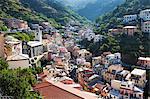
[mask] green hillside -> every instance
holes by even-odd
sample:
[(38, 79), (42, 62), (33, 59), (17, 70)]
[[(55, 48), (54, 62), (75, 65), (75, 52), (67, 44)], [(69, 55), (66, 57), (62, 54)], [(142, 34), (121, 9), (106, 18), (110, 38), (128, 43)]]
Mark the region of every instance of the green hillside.
[(87, 21), (88, 20), (80, 16), (79, 15), (68, 8), (67, 8), (63, 5), (55, 0), (20, 0), (20, 1), (23, 5), (25, 7), (32, 9), (32, 10), (42, 14), (49, 18), (55, 19), (58, 22), (62, 24), (66, 24), (71, 21), (74, 21), (76, 23), (86, 23)]
[(72, 20), (83, 23), (88, 21), (86, 19), (80, 16), (74, 12), (66, 8), (53, 0), (0, 0), (0, 17), (3, 18), (16, 18), (25, 20), (29, 22), (34, 22), (49, 21), (53, 26), (57, 27), (58, 25), (58, 23), (66, 24), (68, 21), (72, 21)]
[[(117, 27), (118, 23), (119, 23), (121, 22), (117, 21), (117, 18), (122, 18), (124, 15), (129, 14), (138, 14), (140, 10), (147, 9), (145, 8), (150, 8), (150, 0), (126, 0), (125, 3), (124, 3), (120, 5), (113, 11), (104, 15), (99, 17), (98, 19), (97, 17), (96, 23), (97, 23), (103, 26), (103, 28), (104, 26), (106, 31), (108, 28), (112, 28)], [(98, 28), (101, 30), (104, 30), (100, 28), (102, 27)]]

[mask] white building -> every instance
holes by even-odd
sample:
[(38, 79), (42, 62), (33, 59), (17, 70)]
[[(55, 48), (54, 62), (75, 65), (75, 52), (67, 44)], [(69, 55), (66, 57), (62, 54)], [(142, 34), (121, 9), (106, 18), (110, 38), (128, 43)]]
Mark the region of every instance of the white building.
[(147, 10), (142, 10), (139, 15), (141, 19), (144, 19), (142, 20), (146, 21), (150, 20), (150, 9), (145, 9)]
[(76, 64), (78, 65), (82, 65), (87, 61), (83, 58), (77, 58), (76, 60)]
[(42, 42), (42, 32), (38, 26), (38, 30), (35, 31), (35, 40), (40, 41), (38, 42)]
[(92, 41), (90, 40), (94, 39), (95, 35), (96, 34), (92, 32), (90, 33), (85, 33), (85, 37), (88, 41)]
[(41, 42), (35, 41), (30, 41), (27, 43), (29, 48), (28, 51), (29, 49), (29, 57), (31, 58), (35, 56), (38, 56), (43, 54), (43, 44)]
[(134, 69), (131, 73), (131, 77), (130, 78), (133, 83), (134, 81), (134, 84), (142, 88), (144, 88), (146, 83), (146, 70), (138, 69)]
[(142, 23), (142, 27), (141, 28), (143, 32), (150, 33), (150, 21), (147, 21)]
[(102, 41), (103, 37), (102, 35), (95, 35), (94, 40), (95, 43), (101, 41)]
[(122, 81), (116, 80), (111, 80), (111, 87), (116, 90), (120, 90), (121, 82)]
[(106, 58), (106, 62), (109, 64), (116, 64), (121, 62), (121, 54), (119, 53), (115, 53), (113, 54), (107, 55)]
[(34, 67), (42, 65), (41, 64), (41, 62), (40, 61), (43, 56), (43, 44), (41, 42), (37, 41), (29, 41), (28, 44), (28, 54), (30, 58), (30, 64)]
[(24, 69), (25, 68), (29, 68), (30, 64), (29, 63), (29, 59), (28, 55), (22, 54), (18, 54), (10, 56), (9, 57), (8, 55), (7, 60), (9, 67), (9, 69), (15, 69), (19, 68)]
[(125, 15), (123, 19), (123, 22), (127, 23), (133, 21), (137, 19), (137, 15), (136, 14), (134, 15)]

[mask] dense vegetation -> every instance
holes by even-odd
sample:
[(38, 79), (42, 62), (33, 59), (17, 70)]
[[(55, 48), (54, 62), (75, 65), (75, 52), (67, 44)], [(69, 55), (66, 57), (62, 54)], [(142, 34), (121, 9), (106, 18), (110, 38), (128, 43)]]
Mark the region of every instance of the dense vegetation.
[[(97, 25), (98, 24), (100, 25), (96, 28), (95, 32), (99, 34), (99, 33), (102, 34), (107, 35), (108, 31), (108, 29), (117, 28), (122, 28), (125, 24), (122, 23), (122, 20), (118, 19), (121, 18), (127, 14), (138, 14), (141, 10), (145, 9), (150, 8), (150, 1), (148, 0), (126, 0), (125, 3), (122, 4), (118, 6), (115, 10), (110, 13), (107, 13), (106, 15), (99, 17), (96, 21)], [(135, 64), (137, 62), (137, 58), (140, 56), (145, 56), (143, 57), (150, 56), (150, 50), (149, 48), (150, 44), (149, 39), (150, 41), (149, 35), (146, 34), (141, 32), (140, 28), (139, 28), (139, 32), (134, 34), (137, 34), (133, 37), (132, 37), (121, 35), (118, 40), (120, 42), (120, 46), (123, 59), (122, 59), (124, 63), (131, 64)], [(140, 25), (141, 24), (139, 20), (135, 20), (137, 21), (132, 23), (132, 24), (136, 24), (139, 27)], [(139, 34), (139, 36), (136, 35)]]
[(122, 18), (124, 15), (129, 14), (138, 14), (140, 10), (147, 9), (145, 8), (150, 8), (150, 0), (126, 0), (125, 3), (124, 3), (120, 5), (113, 11), (104, 15), (99, 17), (98, 19), (97, 17), (96, 23), (101, 25), (100, 26), (98, 29), (98, 32), (102, 32), (100, 30), (104, 29), (102, 28), (105, 27), (105, 30), (109, 30), (108, 29), (117, 27), (121, 25), (121, 23), (118, 19), (118, 18)]
[(107, 36), (107, 37), (102, 40), (104, 41), (95, 42), (94, 44), (93, 40), (89, 41), (87, 39), (83, 39), (80, 43), (80, 44), (91, 52), (92, 52), (94, 56), (97, 56), (103, 53), (104, 52), (111, 51), (112, 53), (119, 52), (120, 49), (119, 42), (117, 41), (118, 40), (110, 36)]
[(34, 12), (30, 9), (29, 8), (25, 8), (18, 0), (0, 0), (0, 5), (1, 3), (0, 8), (0, 17), (3, 18), (16, 18), (25, 20), (29, 22), (34, 22), (47, 21), (51, 22), (54, 26), (57, 26), (57, 23), (53, 20), (49, 19), (43, 15), (39, 13), (35, 12)]
[(41, 72), (41, 68), (37, 68), (33, 69), (34, 68), (24, 69), (19, 69), (21, 68), (13, 70), (8, 69), (8, 65), (6, 61), (2, 59), (0, 59), (0, 88), (1, 88), (0, 92), (2, 96), (11, 96), (15, 98), (16, 99), (40, 99), (40, 95), (38, 93), (34, 92), (33, 92), (31, 87), (36, 83), (36, 79), (35, 75), (36, 73), (40, 73)]
[(53, 27), (58, 27), (60, 26), (57, 22), (64, 24), (67, 24), (69, 20), (70, 21), (77, 21), (79, 23), (86, 23), (87, 21), (86, 19), (80, 16), (71, 10), (70, 10), (57, 2), (54, 0), (0, 0), (0, 18), (16, 18), (25, 20), (29, 22), (36, 23), (43, 21), (47, 21), (51, 23)]
[(65, 7), (63, 7), (65, 6), (55, 0), (20, 0), (21, 2), (24, 6), (29, 8), (36, 12), (41, 13), (49, 18), (55, 19), (58, 23), (59, 22), (63, 24), (67, 24), (70, 21), (74, 21), (78, 23), (81, 23), (79, 22), (83, 23), (87, 21), (86, 19), (80, 16), (74, 12)]
[(34, 33), (23, 33), (18, 32), (10, 34), (7, 35), (14, 36), (12, 37), (19, 39), (17, 40), (26, 41), (30, 41), (34, 40), (35, 36), (34, 37)]

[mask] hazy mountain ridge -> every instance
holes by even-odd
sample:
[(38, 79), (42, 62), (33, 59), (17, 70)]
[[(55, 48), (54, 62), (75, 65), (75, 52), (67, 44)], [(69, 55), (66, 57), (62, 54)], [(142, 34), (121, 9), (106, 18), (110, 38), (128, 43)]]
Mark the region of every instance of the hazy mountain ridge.
[(83, 16), (91, 20), (95, 20), (99, 15), (102, 15), (108, 12), (113, 10), (114, 9), (119, 5), (125, 1), (126, 0), (56, 0), (62, 3), (64, 5), (74, 10), (82, 16)]
[(113, 10), (119, 5), (125, 1), (123, 0), (97, 0), (97, 1), (93, 3), (89, 3), (88, 6), (87, 4), (85, 8), (78, 10), (78, 13), (81, 15), (86, 17), (91, 20), (94, 20), (99, 16), (109, 12)]

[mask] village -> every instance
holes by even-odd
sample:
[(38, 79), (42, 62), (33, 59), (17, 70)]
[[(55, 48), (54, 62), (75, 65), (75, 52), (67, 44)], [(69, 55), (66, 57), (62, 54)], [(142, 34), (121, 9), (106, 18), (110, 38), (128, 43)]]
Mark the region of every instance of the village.
[[(38, 82), (39, 83), (32, 87), (34, 91), (38, 91), (42, 96), (46, 98), (53, 97), (61, 97), (63, 98), (67, 96), (67, 99), (144, 99), (144, 89), (148, 80), (146, 77), (146, 70), (150, 69), (150, 57), (139, 57), (137, 64), (134, 64), (139, 68), (135, 68), (130, 71), (125, 68), (122, 64), (122, 56), (120, 52), (115, 53), (109, 52), (104, 52), (98, 56), (93, 56), (93, 54), (78, 43), (80, 41), (83, 39), (87, 39), (88, 41), (101, 42), (106, 36), (98, 34), (95, 34), (92, 27), (84, 27), (79, 25), (75, 25), (69, 24), (65, 26), (60, 30), (53, 27), (50, 23), (46, 22), (42, 22), (38, 24), (27, 23), (26, 21), (17, 19), (8, 19), (4, 18), (0, 20), (5, 22), (9, 30), (5, 32), (1, 31), (0, 36), (0, 57), (5, 58), (9, 65), (9, 69), (15, 69), (19, 68), (23, 69), (33, 67), (43, 67), (43, 72), (36, 75)], [(142, 20), (140, 29), (144, 32), (150, 33), (150, 8), (142, 11), (137, 15), (125, 15), (122, 19), (125, 24), (132, 22), (138, 19)], [(136, 25), (126, 25), (125, 27), (116, 29), (109, 29), (109, 35), (114, 36), (122, 32), (129, 36), (134, 36), (139, 27), (135, 24)], [(35, 39), (31, 41), (22, 41), (11, 35), (17, 32), (23, 32), (28, 34), (33, 33)], [(65, 33), (59, 33), (62, 29)]]

